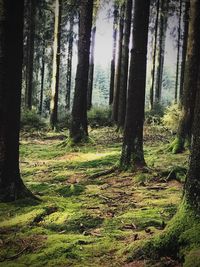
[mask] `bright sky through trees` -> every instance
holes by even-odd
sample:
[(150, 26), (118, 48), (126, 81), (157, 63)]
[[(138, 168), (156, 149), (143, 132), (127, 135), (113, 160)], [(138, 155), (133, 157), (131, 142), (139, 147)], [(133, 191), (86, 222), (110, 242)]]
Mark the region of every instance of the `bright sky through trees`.
[(96, 36), (95, 55), (95, 64), (99, 64), (103, 66), (108, 66), (106, 65), (110, 64), (112, 53), (112, 24), (113, 20), (112, 18), (108, 19), (108, 13), (110, 6), (105, 4), (104, 8), (103, 8), (99, 11), (96, 25), (97, 27)]

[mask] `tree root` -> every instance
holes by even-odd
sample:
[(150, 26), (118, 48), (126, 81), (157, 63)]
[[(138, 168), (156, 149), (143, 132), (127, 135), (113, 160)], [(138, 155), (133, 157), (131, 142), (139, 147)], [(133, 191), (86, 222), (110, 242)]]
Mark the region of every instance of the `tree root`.
[(182, 153), (184, 151), (184, 147), (185, 141), (183, 138), (178, 137), (170, 144), (169, 148), (169, 152), (170, 151), (174, 154)]
[(115, 172), (120, 169), (116, 166), (112, 167), (111, 169), (107, 170), (97, 173), (94, 174), (88, 177), (88, 179), (95, 179), (100, 177), (103, 176), (114, 173)]
[(4, 258), (0, 260), (0, 262), (3, 262), (7, 260), (12, 260), (16, 259), (20, 256), (26, 251), (30, 248), (30, 245), (28, 245), (25, 247), (20, 251), (16, 254), (9, 257), (4, 257)]

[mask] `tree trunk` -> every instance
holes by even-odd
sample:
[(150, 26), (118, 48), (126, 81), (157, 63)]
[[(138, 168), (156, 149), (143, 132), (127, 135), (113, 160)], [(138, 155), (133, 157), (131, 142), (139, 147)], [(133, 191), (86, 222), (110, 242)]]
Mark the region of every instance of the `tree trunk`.
[(121, 68), (122, 50), (123, 35), (124, 21), (124, 13), (125, 5), (123, 4), (120, 11), (119, 31), (118, 42), (118, 58), (116, 67), (115, 71), (114, 84), (114, 93), (113, 104), (112, 117), (113, 121), (117, 123), (118, 119), (118, 113), (119, 95), (120, 82), (121, 74)]
[(80, 3), (80, 12), (79, 31), (78, 54), (78, 62), (76, 76), (75, 89), (73, 105), (72, 112), (72, 120), (70, 130), (70, 136), (73, 142), (76, 143), (83, 141), (88, 137), (87, 109), (87, 89), (88, 83), (89, 65), (90, 43), (91, 31), (92, 25), (93, 5), (93, 1), (89, 0), (81, 0)]
[(19, 166), (19, 138), (20, 112), (21, 92), (22, 72), (23, 50), (23, 15), (24, 1), (22, 0), (15, 1), (9, 0), (0, 0), (0, 201), (10, 201), (32, 195), (30, 193), (21, 180)]
[[(179, 123), (178, 129), (177, 136), (171, 146), (172, 152), (175, 153), (181, 152), (184, 148), (185, 143), (186, 139), (190, 143), (191, 135), (191, 131), (193, 120), (194, 114), (194, 110), (196, 93), (198, 70), (197, 66), (198, 66), (200, 58), (200, 26), (199, 28), (200, 22), (200, 17), (195, 17), (193, 16), (190, 22), (188, 35), (187, 50), (186, 62), (184, 76), (184, 88), (183, 95), (182, 114)], [(195, 13), (194, 9), (197, 5), (196, 1), (192, 2), (190, 9), (191, 14)], [(196, 40), (195, 42), (192, 40)]]
[(33, 88), (33, 75), (34, 55), (34, 48), (35, 34), (35, 30), (36, 10), (36, 0), (30, 0), (30, 1), (28, 4), (28, 27), (27, 46), (27, 52), (26, 71), (26, 79), (25, 98), (25, 107), (30, 110), (32, 109)]
[(185, 64), (186, 60), (187, 44), (188, 34), (189, 20), (189, 16), (190, 2), (188, 1), (186, 1), (185, 4), (184, 21), (184, 26), (183, 41), (182, 52), (181, 65), (180, 82), (180, 86), (179, 91), (180, 89), (179, 96), (180, 104), (182, 107), (183, 99), (183, 94), (184, 82), (184, 78)]
[(166, 32), (167, 28), (168, 14), (168, 9), (169, 1), (167, 0), (161, 0), (160, 9), (160, 16), (159, 39), (158, 54), (157, 61), (158, 61), (157, 65), (157, 69), (155, 87), (155, 101), (156, 103), (160, 103), (161, 99), (162, 85), (162, 81), (164, 64), (165, 48)]
[(44, 88), (44, 84), (45, 68), (45, 41), (43, 38), (43, 46), (41, 62), (42, 63), (41, 68), (41, 80), (40, 95), (40, 101), (39, 110), (39, 114), (42, 115), (43, 109), (43, 100)]
[(118, 126), (121, 128), (125, 127), (124, 126), (126, 109), (127, 89), (128, 68), (129, 62), (129, 48), (130, 34), (131, 28), (132, 8), (132, 0), (127, 0), (126, 3), (125, 15), (124, 26), (124, 31), (122, 48), (121, 69), (121, 73), (119, 91), (119, 95), (118, 114)]
[(155, 79), (156, 59), (157, 43), (158, 29), (158, 23), (160, 8), (160, 0), (157, 0), (157, 7), (155, 25), (155, 33), (154, 40), (153, 55), (152, 62), (151, 79), (150, 96), (150, 107), (151, 111), (153, 109), (154, 101), (154, 83)]
[(54, 41), (53, 60), (52, 80), (51, 89), (51, 93), (50, 112), (50, 124), (52, 129), (55, 129), (58, 121), (58, 99), (59, 81), (59, 77), (60, 57), (60, 52), (61, 32), (61, 28), (62, 8), (62, 0), (56, 0), (55, 7), (55, 15), (54, 34)]
[(121, 158), (121, 168), (134, 167), (140, 167), (145, 165), (143, 150), (143, 132), (144, 114), (145, 94), (146, 72), (146, 65), (148, 34), (149, 11), (150, 7), (150, 0), (135, 0), (134, 9), (133, 20), (132, 45), (130, 67), (129, 73), (128, 89), (128, 93), (125, 124)]
[(94, 54), (95, 44), (96, 30), (96, 26), (94, 26), (92, 30), (91, 39), (91, 48), (90, 57), (89, 70), (88, 87), (87, 104), (87, 109), (90, 110), (92, 106), (92, 96), (93, 86), (94, 70)]
[(181, 25), (182, 9), (182, 0), (180, 0), (179, 13), (179, 18), (178, 31), (178, 35), (177, 50), (177, 54), (176, 71), (176, 76), (175, 87), (175, 91), (174, 102), (177, 103), (178, 93), (179, 76), (179, 71), (180, 65), (179, 67), (180, 63), (179, 65), (180, 59), (180, 54), (181, 38)]
[(110, 86), (109, 101), (109, 105), (111, 105), (113, 103), (114, 87), (115, 68), (116, 55), (117, 39), (117, 33), (118, 15), (118, 5), (115, 4), (114, 9), (113, 16), (114, 14), (113, 27), (113, 46), (112, 57), (111, 64), (110, 81)]
[(68, 48), (67, 65), (67, 74), (66, 91), (66, 109), (69, 110), (70, 110), (70, 106), (71, 92), (71, 87), (72, 65), (73, 49), (74, 35), (73, 31), (74, 25), (74, 15), (71, 15), (70, 21), (70, 25), (68, 41)]
[[(191, 206), (196, 209), (200, 212), (200, 67), (199, 69), (199, 75), (196, 99), (195, 112), (193, 127), (193, 132), (192, 130), (193, 136), (191, 154), (190, 159), (189, 170), (187, 176), (186, 184), (185, 187), (186, 193), (186, 197)], [(196, 15), (197, 13), (200, 18), (200, 12), (196, 10)], [(196, 9), (197, 7), (200, 11), (200, 6), (198, 3), (198, 8), (196, 3)], [(199, 22), (200, 24), (200, 19)]]

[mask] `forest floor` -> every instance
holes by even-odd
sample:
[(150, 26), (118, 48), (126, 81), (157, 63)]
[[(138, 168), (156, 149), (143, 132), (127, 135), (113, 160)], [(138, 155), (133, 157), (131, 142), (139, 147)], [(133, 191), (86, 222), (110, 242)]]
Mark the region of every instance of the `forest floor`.
[(149, 169), (125, 172), (115, 172), (95, 178), (95, 174), (113, 167), (119, 161), (122, 138), (113, 128), (90, 129), (90, 142), (79, 147), (67, 147), (67, 136), (65, 132), (55, 133), (37, 132), (21, 134), (20, 161), (22, 177), (28, 187), (42, 201), (38, 202), (30, 200), (20, 201), (0, 205), (0, 266), (12, 267), (17, 266), (29, 266), (33, 267), (48, 266), (82, 266), (86, 267), (135, 266), (182, 266), (169, 258), (163, 258), (158, 262), (146, 262), (139, 260), (131, 263), (131, 253), (140, 243), (161, 233), (176, 211), (182, 195), (182, 182), (184, 178), (188, 160), (188, 152), (174, 156), (167, 148), (173, 137), (161, 127), (145, 127), (144, 145), (146, 161)]

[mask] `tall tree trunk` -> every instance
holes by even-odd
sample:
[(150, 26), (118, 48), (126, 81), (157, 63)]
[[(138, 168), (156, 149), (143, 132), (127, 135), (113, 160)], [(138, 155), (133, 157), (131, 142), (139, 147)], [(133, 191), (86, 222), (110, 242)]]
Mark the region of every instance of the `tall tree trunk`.
[(0, 201), (10, 201), (31, 195), (31, 194), (21, 180), (19, 166), (19, 136), (20, 114), (21, 91), (22, 73), (23, 49), (23, 15), (24, 1), (22, 0), (15, 1), (9, 0), (0, 0)]
[(93, 5), (93, 1), (89, 0), (80, 0), (80, 12), (79, 31), (78, 54), (78, 62), (76, 74), (75, 90), (74, 97), (72, 112), (72, 118), (70, 130), (70, 136), (73, 142), (76, 143), (83, 141), (88, 137), (87, 109), (87, 91), (88, 81), (89, 65), (90, 43), (91, 31), (92, 25)]
[(28, 4), (28, 27), (27, 46), (27, 53), (26, 72), (26, 79), (25, 98), (25, 107), (31, 110), (32, 108), (33, 88), (33, 75), (34, 55), (34, 48), (35, 34), (35, 30), (36, 10), (36, 0), (30, 0), (30, 1)]
[(115, 4), (114, 6), (114, 10), (113, 15), (114, 15), (113, 26), (113, 46), (112, 57), (111, 64), (110, 81), (110, 86), (109, 101), (109, 105), (111, 105), (113, 103), (114, 87), (115, 68), (116, 55), (117, 39), (117, 33), (118, 15), (118, 5)]
[(185, 64), (186, 60), (187, 44), (188, 35), (189, 19), (189, 15), (190, 3), (189, 1), (185, 1), (185, 8), (183, 22), (184, 20), (184, 26), (183, 41), (182, 52), (181, 65), (180, 82), (180, 86), (179, 91), (180, 89), (179, 96), (180, 104), (182, 107), (183, 97), (184, 79)]
[(177, 103), (178, 93), (179, 76), (179, 71), (180, 65), (179, 67), (180, 59), (180, 54), (181, 38), (181, 26), (182, 10), (182, 4), (183, 4), (182, 0), (180, 0), (179, 12), (179, 16), (178, 31), (178, 35), (177, 50), (177, 54), (176, 71), (176, 76), (175, 87), (175, 91), (174, 102)]
[(95, 44), (96, 30), (96, 26), (94, 26), (92, 30), (91, 39), (91, 49), (90, 56), (89, 71), (88, 86), (87, 105), (87, 109), (90, 110), (92, 106), (92, 96), (93, 86), (94, 70), (94, 54)]
[(128, 93), (125, 124), (121, 158), (121, 168), (134, 167), (139, 167), (145, 165), (143, 150), (143, 133), (144, 113), (145, 95), (146, 73), (146, 64), (148, 36), (149, 11), (150, 7), (150, 0), (135, 0), (134, 9), (133, 20), (132, 45), (130, 67), (129, 74), (128, 89)]
[(157, 44), (158, 28), (158, 23), (160, 8), (160, 0), (157, 0), (156, 11), (155, 29), (154, 41), (153, 52), (152, 63), (151, 78), (150, 95), (150, 107), (151, 111), (153, 109), (154, 101), (154, 84), (155, 80), (156, 58)]
[[(189, 168), (187, 175), (185, 186), (185, 193), (186, 199), (190, 205), (191, 208), (195, 210), (198, 215), (200, 211), (200, 54), (199, 50), (200, 44), (200, 0), (190, 0), (190, 10), (189, 29), (187, 49), (186, 68), (185, 74), (184, 89), (184, 93), (187, 85), (195, 86), (194, 92), (196, 92), (195, 96), (193, 93), (193, 104), (195, 105), (194, 112), (194, 121), (192, 127), (192, 143), (190, 159)], [(186, 83), (186, 79), (188, 79), (188, 83)], [(190, 97), (192, 97), (192, 93), (191, 91)]]
[[(184, 79), (183, 104), (182, 102), (182, 114), (179, 123), (178, 129), (177, 136), (171, 146), (173, 153), (177, 153), (182, 151), (184, 149), (184, 145), (186, 140), (190, 142), (191, 136), (191, 131), (193, 120), (194, 114), (194, 110), (196, 93), (198, 70), (197, 66), (198, 66), (200, 58), (200, 26), (199, 28), (200, 22), (200, 16), (192, 16), (189, 27), (187, 47), (187, 52), (185, 68)], [(197, 1), (191, 1), (192, 5), (191, 4), (190, 10), (191, 14), (195, 13), (195, 7), (198, 6)], [(196, 40), (195, 42), (192, 40)]]
[(155, 87), (155, 102), (160, 103), (161, 99), (162, 86), (163, 70), (164, 66), (165, 48), (166, 32), (167, 28), (168, 14), (168, 9), (169, 1), (167, 0), (161, 0), (160, 9), (160, 14), (159, 41), (158, 52), (157, 61), (158, 61), (157, 65), (157, 69)]
[(71, 92), (71, 87), (72, 69), (72, 65), (73, 49), (74, 35), (73, 31), (74, 25), (74, 15), (71, 15), (70, 20), (69, 36), (68, 39), (68, 47), (67, 64), (67, 74), (66, 91), (66, 109), (69, 110), (70, 110), (70, 106)]
[(59, 77), (60, 57), (60, 52), (61, 32), (61, 28), (62, 8), (62, 0), (56, 0), (55, 5), (55, 15), (54, 34), (54, 40), (53, 59), (52, 82), (51, 87), (51, 93), (50, 112), (50, 124), (53, 130), (54, 128), (55, 130), (58, 119), (58, 99), (59, 81)]
[(45, 41), (43, 38), (43, 47), (42, 52), (41, 65), (42, 63), (41, 68), (41, 80), (40, 95), (39, 113), (41, 115), (42, 115), (43, 109), (43, 102), (44, 88), (44, 84), (45, 68)]
[(121, 7), (120, 14), (119, 28), (118, 45), (118, 57), (117, 64), (115, 69), (114, 86), (114, 93), (113, 104), (112, 117), (113, 121), (117, 123), (118, 119), (118, 113), (119, 95), (120, 82), (121, 74), (121, 68), (122, 50), (123, 35), (124, 21), (124, 14), (125, 6), (124, 3)]
[[(187, 176), (185, 187), (186, 191), (186, 197), (191, 206), (200, 212), (200, 66), (199, 69), (199, 74), (196, 98), (196, 100), (194, 118), (193, 129), (192, 127), (193, 138), (192, 145), (189, 169)], [(200, 12), (197, 10), (200, 10), (200, 5), (195, 1), (196, 2), (196, 6), (194, 5), (196, 9), (196, 13), (194, 10), (191, 12), (195, 12), (200, 18)], [(199, 59), (198, 64), (200, 61)], [(200, 24), (200, 19), (199, 22)]]
[(121, 73), (119, 89), (119, 94), (118, 113), (118, 125), (121, 129), (122, 128), (124, 127), (125, 119), (126, 108), (127, 90), (128, 67), (129, 63), (129, 48), (130, 34), (131, 28), (132, 8), (132, 0), (126, 0), (125, 18), (124, 23), (124, 31), (122, 48), (121, 69)]

